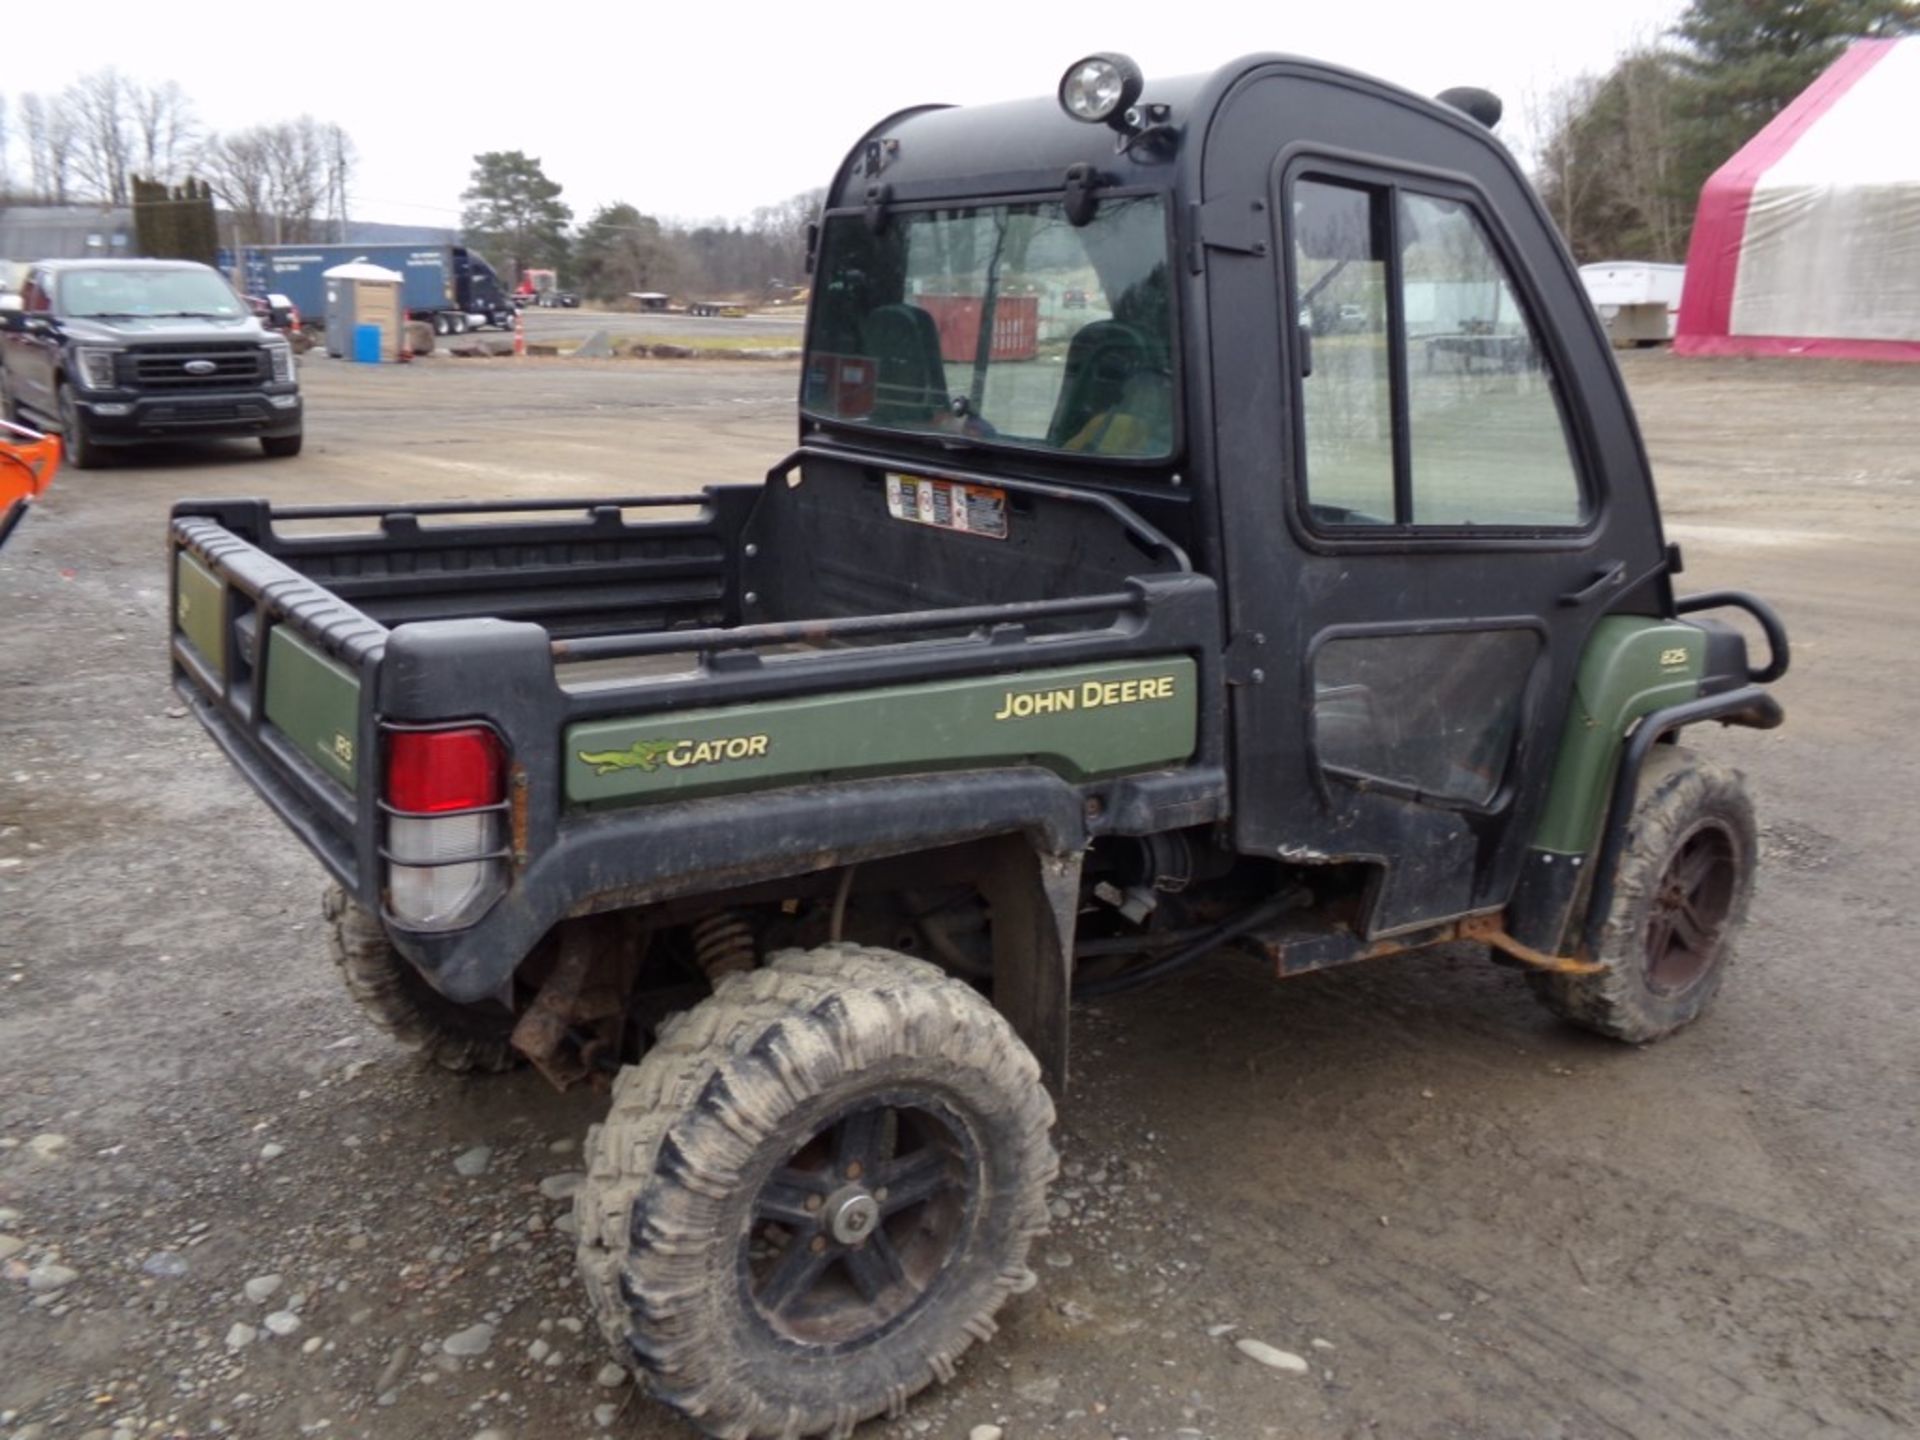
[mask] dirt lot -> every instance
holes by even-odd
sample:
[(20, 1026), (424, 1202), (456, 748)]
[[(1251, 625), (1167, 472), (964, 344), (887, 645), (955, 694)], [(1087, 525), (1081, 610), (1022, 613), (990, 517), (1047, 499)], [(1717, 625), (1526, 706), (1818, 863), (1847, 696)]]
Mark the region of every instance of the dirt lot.
[[(1275, 985), (1240, 959), (1085, 1013), (1061, 1138), (1067, 1169), (1036, 1292), (1012, 1303), (1001, 1338), (879, 1436), (960, 1435), (991, 1421), (1015, 1437), (1458, 1437), (1462, 1440), (1912, 1435), (1920, 1425), (1920, 979), (1912, 914), (1920, 805), (1911, 614), (1920, 596), (1920, 370), (1634, 357), (1627, 363), (1692, 586), (1752, 585), (1778, 603), (1795, 631), (1785, 730), (1699, 738), (1749, 773), (1761, 810), (1766, 864), (1748, 941), (1717, 1009), (1695, 1029), (1647, 1051), (1608, 1046), (1549, 1020), (1515, 976), (1463, 951), (1357, 967)], [(68, 474), (0, 559), (0, 1435), (15, 1436), (671, 1437), (691, 1433), (611, 1376), (573, 1288), (563, 1193), (597, 1101), (520, 1076), (474, 1082), (417, 1070), (358, 1017), (323, 961), (317, 928), (320, 872), (179, 709), (164, 680), (163, 515), (177, 495), (238, 492), (291, 500), (672, 490), (760, 473), (790, 438), (792, 367), (435, 361), (396, 371), (309, 364), (310, 448), (298, 461), (265, 464), (239, 445)], [(1310, 1357), (1306, 1376), (1262, 1368), (1233, 1347), (1246, 1337)]]

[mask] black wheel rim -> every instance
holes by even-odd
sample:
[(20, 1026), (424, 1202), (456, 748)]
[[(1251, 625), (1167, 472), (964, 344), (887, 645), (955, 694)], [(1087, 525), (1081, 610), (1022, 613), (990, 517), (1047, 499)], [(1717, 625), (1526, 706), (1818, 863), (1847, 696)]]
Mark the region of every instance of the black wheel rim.
[(1661, 995), (1678, 995), (1698, 985), (1716, 964), (1721, 953), (1738, 883), (1738, 853), (1730, 833), (1716, 824), (1703, 824), (1689, 833), (1673, 851), (1652, 898), (1646, 937), (1647, 984)]
[(753, 1311), (774, 1334), (790, 1343), (841, 1350), (872, 1342), (902, 1324), (932, 1296), (971, 1224), (980, 1163), (968, 1129), (945, 1103), (931, 1095), (891, 1092), (859, 1099), (838, 1112), (768, 1176), (755, 1195), (742, 1260), (742, 1281)]

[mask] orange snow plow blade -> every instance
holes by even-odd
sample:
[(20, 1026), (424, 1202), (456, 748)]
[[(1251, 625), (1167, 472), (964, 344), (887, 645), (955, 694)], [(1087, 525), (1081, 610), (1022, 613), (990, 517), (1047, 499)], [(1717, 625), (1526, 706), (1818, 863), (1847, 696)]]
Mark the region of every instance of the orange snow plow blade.
[(34, 499), (50, 485), (58, 471), (61, 452), (59, 439), (8, 422), (0, 421), (0, 545), (3, 545)]

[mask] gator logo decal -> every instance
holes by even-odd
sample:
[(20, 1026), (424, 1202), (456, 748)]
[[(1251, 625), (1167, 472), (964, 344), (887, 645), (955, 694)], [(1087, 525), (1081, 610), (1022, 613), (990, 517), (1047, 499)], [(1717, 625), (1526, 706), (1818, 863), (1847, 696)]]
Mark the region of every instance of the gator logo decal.
[(580, 761), (593, 767), (596, 775), (607, 775), (630, 769), (639, 769), (651, 772), (656, 770), (662, 757), (681, 742), (637, 740), (626, 751), (578, 752)]
[(663, 764), (673, 770), (728, 761), (765, 757), (769, 751), (770, 737), (762, 734), (708, 740), (637, 740), (626, 750), (595, 752), (577, 751), (579, 761), (594, 768), (595, 775), (605, 776), (629, 769), (655, 773)]

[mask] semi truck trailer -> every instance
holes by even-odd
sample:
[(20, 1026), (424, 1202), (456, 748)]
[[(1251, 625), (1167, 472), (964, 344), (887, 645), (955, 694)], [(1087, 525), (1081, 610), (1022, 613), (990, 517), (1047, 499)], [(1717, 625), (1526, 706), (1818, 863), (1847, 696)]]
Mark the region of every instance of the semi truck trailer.
[(362, 260), (394, 270), (405, 277), (403, 297), (408, 319), (431, 322), (437, 334), (457, 334), (479, 326), (512, 327), (515, 307), (495, 271), (482, 256), (464, 246), (425, 244), (319, 244), (255, 246), (243, 250), (241, 268), (249, 294), (282, 293), (290, 297), (306, 319), (323, 325), (325, 313), (324, 273), (338, 264)]

